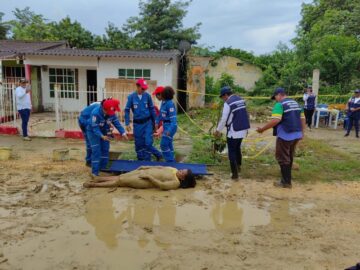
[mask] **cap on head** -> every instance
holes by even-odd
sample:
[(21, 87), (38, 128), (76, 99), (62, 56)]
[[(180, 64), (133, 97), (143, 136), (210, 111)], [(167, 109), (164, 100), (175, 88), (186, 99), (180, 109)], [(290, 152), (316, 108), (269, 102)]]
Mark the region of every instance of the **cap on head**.
[(356, 94), (359, 94), (360, 93), (360, 89), (358, 89), (354, 90), (355, 95)]
[(274, 100), (276, 95), (281, 94), (286, 94), (285, 89), (280, 87), (279, 87), (277, 88), (276, 88), (272, 96), (271, 97), (272, 100)]
[(225, 86), (223, 87), (222, 87), (220, 91), (220, 96), (218, 97), (222, 97), (227, 94), (231, 94), (232, 92), (230, 87), (229, 86)]
[(139, 79), (136, 81), (136, 85), (140, 86), (142, 88), (140, 89), (146, 90), (148, 89), (148, 85), (146, 81), (143, 79)]
[(110, 115), (115, 115), (115, 112), (118, 111), (119, 113), (120, 109), (120, 101), (116, 99), (108, 99), (103, 102), (103, 108), (106, 114), (112, 116)]
[(28, 83), (28, 80), (24, 78), (23, 78), (19, 80), (19, 83)]
[(162, 86), (158, 86), (154, 91), (152, 94), (153, 95), (161, 94), (164, 90), (164, 87)]

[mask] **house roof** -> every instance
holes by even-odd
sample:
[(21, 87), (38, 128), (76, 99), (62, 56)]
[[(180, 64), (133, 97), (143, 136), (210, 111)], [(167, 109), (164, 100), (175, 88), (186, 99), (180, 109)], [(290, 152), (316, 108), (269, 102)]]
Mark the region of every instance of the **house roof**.
[(103, 51), (99, 50), (77, 49), (66, 48), (64, 49), (56, 49), (36, 51), (27, 53), (27, 55), (55, 56), (59, 56), (82, 57), (93, 57), (114, 58), (165, 58), (165, 59), (177, 56), (181, 53), (177, 50), (118, 50), (109, 50)]
[(58, 48), (64, 48), (68, 45), (66, 41), (53, 41), (49, 42), (43, 41), (40, 42), (36, 41), (30, 41), (8, 40), (0, 40), (0, 59), (13, 58), (17, 56), (18, 55), (22, 55), (27, 53), (32, 52), (43, 50)]

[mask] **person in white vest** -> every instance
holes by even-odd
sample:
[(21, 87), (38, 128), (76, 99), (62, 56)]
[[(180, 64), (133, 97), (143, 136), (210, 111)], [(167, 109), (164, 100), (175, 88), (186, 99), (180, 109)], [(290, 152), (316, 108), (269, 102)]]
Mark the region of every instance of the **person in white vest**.
[(20, 79), (19, 83), (20, 85), (16, 88), (15, 92), (16, 102), (17, 109), (20, 115), (22, 122), (22, 129), (23, 139), (26, 141), (31, 141), (30, 137), (28, 135), (28, 124), (30, 116), (31, 108), (31, 92), (30, 85), (26, 85), (28, 84), (28, 80), (24, 79)]

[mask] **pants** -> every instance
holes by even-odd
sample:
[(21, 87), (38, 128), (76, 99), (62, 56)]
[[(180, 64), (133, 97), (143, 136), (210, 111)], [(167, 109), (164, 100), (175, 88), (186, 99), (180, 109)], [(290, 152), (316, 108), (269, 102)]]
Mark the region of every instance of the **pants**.
[(28, 137), (28, 124), (30, 116), (30, 109), (21, 109), (23, 110), (18, 110), (19, 113), (22, 121), (22, 129), (23, 137)]
[(85, 156), (86, 163), (91, 163), (91, 153), (92, 155), (91, 145), (90, 141), (87, 135), (86, 128), (86, 127), (81, 124), (80, 123), (79, 121), (79, 125), (81, 130), (84, 137), (85, 142), (86, 146), (86, 158)]
[(310, 110), (308, 109), (304, 109), (305, 119), (306, 117), (306, 123), (309, 128), (310, 128), (312, 124), (312, 120), (314, 112), (314, 109)]
[(173, 136), (170, 135), (168, 136), (163, 133), (162, 137), (161, 138), (160, 146), (162, 153), (163, 156), (166, 162), (175, 162), (174, 148), (173, 145)]
[(100, 170), (106, 168), (109, 159), (109, 155), (110, 143), (100, 138), (90, 131), (87, 131), (87, 137), (90, 143), (91, 147), (91, 162), (92, 174), (97, 175), (99, 175)]
[(359, 134), (359, 123), (360, 119), (356, 118), (358, 117), (349, 116), (349, 119), (347, 127), (347, 134), (349, 134), (354, 124), (356, 133), (357, 137)]
[(137, 159), (140, 160), (151, 161), (151, 156), (152, 154), (156, 156), (157, 158), (161, 158), (161, 152), (154, 147), (153, 144), (153, 126), (151, 121), (147, 121), (147, 122), (142, 124), (138, 124), (134, 123), (134, 132), (135, 146), (135, 150), (137, 154)]
[(294, 140), (290, 141), (286, 141), (278, 137), (276, 141), (276, 151), (275, 155), (279, 165), (282, 166), (287, 165), (292, 166), (295, 153), (296, 146), (299, 140), (299, 139)]
[(235, 138), (227, 138), (228, 153), (228, 157), (231, 165), (231, 163), (234, 163), (236, 164), (241, 167), (242, 161), (241, 145), (243, 138), (233, 139)]

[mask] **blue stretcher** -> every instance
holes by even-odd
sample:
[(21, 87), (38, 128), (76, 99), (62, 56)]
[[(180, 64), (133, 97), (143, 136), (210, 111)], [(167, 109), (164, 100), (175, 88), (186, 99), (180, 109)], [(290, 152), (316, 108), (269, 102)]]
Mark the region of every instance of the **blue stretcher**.
[(194, 175), (211, 175), (211, 174), (207, 172), (207, 168), (205, 164), (192, 164), (188, 163), (164, 162), (141, 161), (124, 160), (110, 160), (107, 168), (102, 171), (104, 171), (116, 173), (124, 173), (129, 172), (135, 170), (141, 166), (163, 166), (172, 167), (180, 170), (181, 169), (190, 169)]

